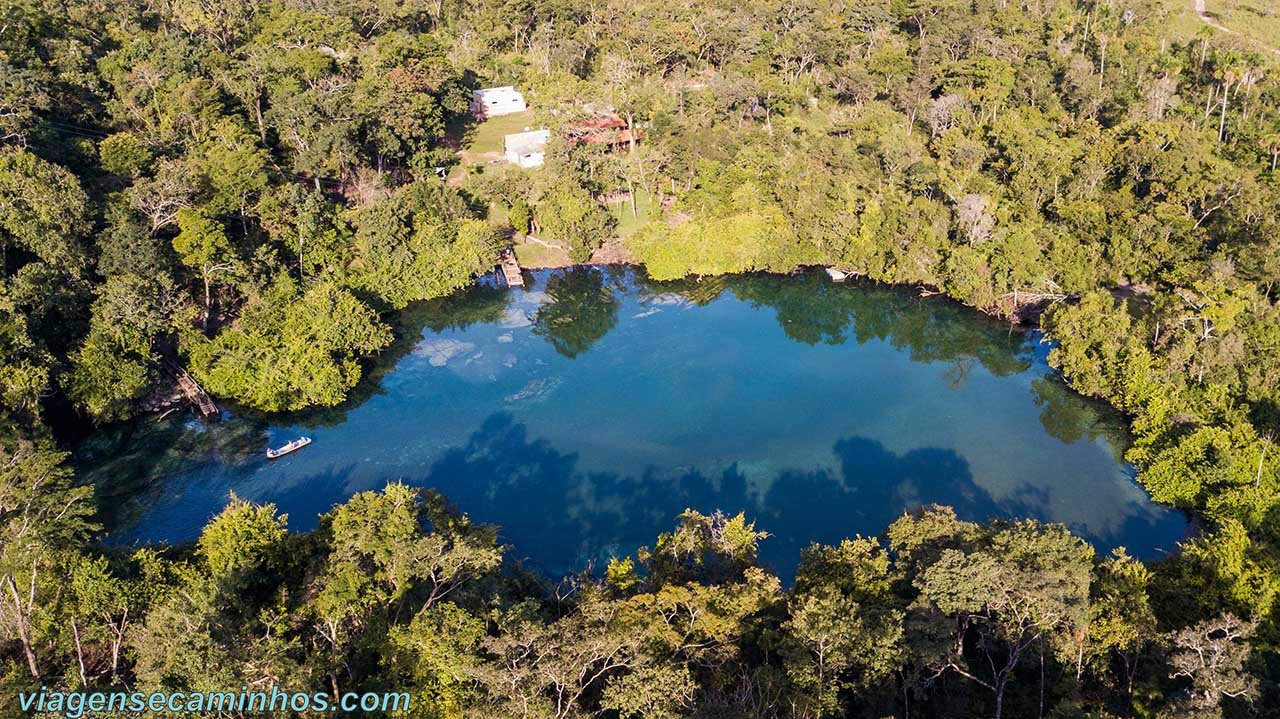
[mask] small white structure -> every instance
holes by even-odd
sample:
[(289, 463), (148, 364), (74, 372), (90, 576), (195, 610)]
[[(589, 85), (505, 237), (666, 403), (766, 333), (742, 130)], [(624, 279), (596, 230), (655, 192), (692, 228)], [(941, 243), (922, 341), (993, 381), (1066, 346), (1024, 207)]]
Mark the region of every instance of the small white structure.
[(506, 135), (504, 139), (504, 149), (506, 158), (510, 163), (515, 164), (522, 168), (531, 168), (540, 166), (543, 162), (546, 147), (551, 131), (544, 129)]
[(527, 105), (521, 93), (512, 86), (490, 88), (474, 90), (471, 108), (474, 115), (479, 119), (521, 112), (527, 110)]

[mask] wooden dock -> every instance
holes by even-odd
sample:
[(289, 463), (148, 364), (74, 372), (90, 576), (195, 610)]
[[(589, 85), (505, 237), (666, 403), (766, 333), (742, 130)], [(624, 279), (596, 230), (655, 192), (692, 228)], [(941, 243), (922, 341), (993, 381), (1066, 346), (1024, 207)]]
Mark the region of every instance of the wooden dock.
[(203, 417), (208, 418), (215, 418), (220, 416), (219, 410), (210, 397), (186, 371), (176, 365), (170, 365), (170, 369), (173, 373), (177, 381), (179, 387), (190, 402), (197, 407)]
[(510, 287), (523, 287), (524, 283), (521, 271), (517, 261), (513, 250), (509, 248), (502, 252), (499, 267), (506, 283)]

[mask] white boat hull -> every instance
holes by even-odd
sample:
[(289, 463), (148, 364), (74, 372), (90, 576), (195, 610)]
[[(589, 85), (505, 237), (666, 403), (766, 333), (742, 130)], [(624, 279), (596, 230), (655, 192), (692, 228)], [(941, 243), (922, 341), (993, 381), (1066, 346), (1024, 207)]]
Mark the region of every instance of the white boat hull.
[(277, 449), (267, 448), (266, 453), (268, 459), (275, 459), (286, 455), (296, 451), (310, 444), (312, 440), (308, 437), (302, 437)]

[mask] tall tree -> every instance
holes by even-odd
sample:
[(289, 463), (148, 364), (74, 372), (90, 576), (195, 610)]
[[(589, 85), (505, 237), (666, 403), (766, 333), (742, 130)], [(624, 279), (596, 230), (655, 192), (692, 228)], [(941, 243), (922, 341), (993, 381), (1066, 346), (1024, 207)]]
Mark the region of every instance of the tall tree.
[(176, 214), (180, 232), (173, 238), (173, 246), (183, 264), (197, 270), (202, 281), (204, 293), (204, 308), (202, 326), (207, 332), (212, 311), (212, 297), (211, 290), (214, 277), (218, 274), (228, 272), (233, 266), (233, 254), (231, 244), (221, 223), (206, 211), (197, 209), (182, 209)]

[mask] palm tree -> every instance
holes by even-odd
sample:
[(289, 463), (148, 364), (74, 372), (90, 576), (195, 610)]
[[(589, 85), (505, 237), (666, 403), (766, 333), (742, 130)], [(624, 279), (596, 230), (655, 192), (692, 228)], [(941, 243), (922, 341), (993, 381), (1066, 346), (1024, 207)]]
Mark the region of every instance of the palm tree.
[(1264, 136), (1259, 143), (1266, 152), (1271, 155), (1271, 171), (1274, 173), (1277, 169), (1277, 161), (1280, 156), (1280, 131), (1276, 131)]
[(1180, 73), (1182, 69), (1180, 60), (1176, 55), (1162, 51), (1156, 58), (1152, 65), (1152, 70), (1158, 76), (1154, 85), (1157, 104), (1155, 111), (1157, 119), (1163, 119), (1168, 99), (1176, 91), (1177, 83), (1172, 78)]
[(1255, 85), (1266, 77), (1266, 71), (1263, 66), (1264, 60), (1256, 53), (1250, 52), (1242, 83), (1245, 94), (1242, 110), (1242, 118), (1247, 120), (1249, 115), (1249, 107)]
[(1199, 66), (1203, 67), (1206, 59), (1208, 43), (1214, 36), (1216, 32), (1213, 28), (1207, 25), (1202, 25), (1198, 31), (1197, 36), (1201, 43)]
[(1214, 77), (1219, 80), (1222, 93), (1222, 98), (1218, 142), (1221, 143), (1225, 137), (1225, 120), (1231, 87), (1241, 79), (1244, 72), (1241, 60), (1237, 53), (1231, 52), (1223, 55), (1220, 59), (1215, 61), (1216, 69)]

